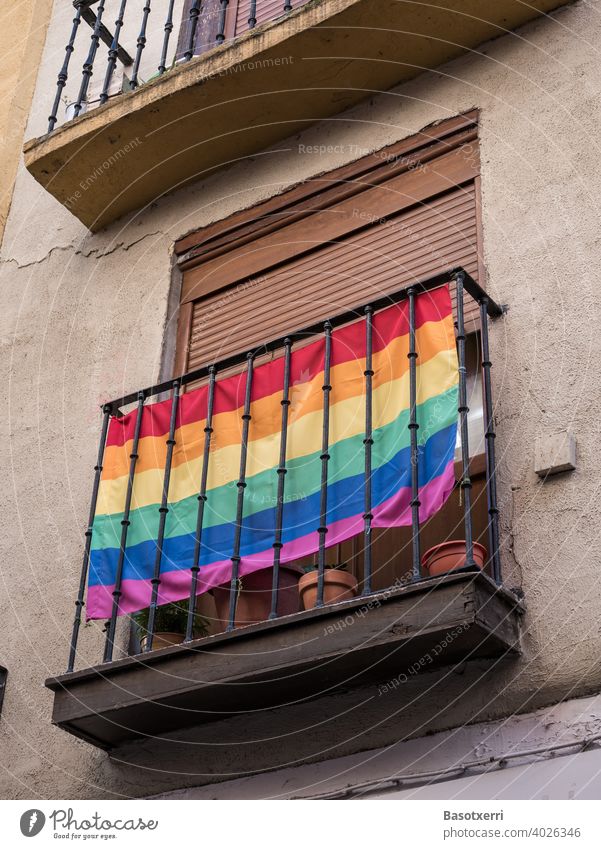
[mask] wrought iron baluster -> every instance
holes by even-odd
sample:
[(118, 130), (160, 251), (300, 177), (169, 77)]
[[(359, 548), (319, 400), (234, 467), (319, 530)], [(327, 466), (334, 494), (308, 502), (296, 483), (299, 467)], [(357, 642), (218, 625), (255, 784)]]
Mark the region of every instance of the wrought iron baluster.
[(331, 340), (332, 325), (328, 320), (324, 325), (325, 342), (324, 365), (323, 404), (322, 447), (321, 456), (320, 515), (318, 561), (318, 579), (316, 607), (323, 607), (324, 585), (326, 536), (328, 531), (327, 524), (327, 499), (329, 448), (329, 429), (330, 393), (332, 388), (330, 384)]
[(482, 357), (481, 361), (484, 403), (485, 445), (486, 467), (486, 481), (487, 501), (489, 520), (488, 532), (493, 578), (499, 586), (502, 582), (500, 552), (499, 513), (497, 500), (496, 477), (495, 434), (491, 378), (491, 368), (492, 364), (490, 358), (488, 328), (488, 298), (483, 298), (480, 302), (480, 306)]
[(85, 542), (84, 553), (81, 571), (78, 595), (75, 604), (75, 613), (72, 632), (67, 672), (73, 672), (76, 656), (77, 646), (85, 595), (86, 582), (89, 570), (91, 546), (94, 520), (103, 464), (104, 453), (111, 411), (111, 405), (104, 405), (102, 426), (96, 464), (94, 468), (95, 473), (87, 528), (85, 534)]
[(7, 668), (3, 666), (0, 666), (0, 714), (1, 716), (3, 706), (8, 674)]
[(372, 448), (374, 440), (372, 434), (373, 420), (373, 413), (372, 406), (373, 402), (372, 381), (374, 374), (372, 366), (373, 308), (367, 305), (365, 309), (366, 319), (366, 357), (364, 374), (365, 380), (365, 397), (366, 395), (364, 453), (365, 457), (364, 506), (364, 594), (370, 594), (372, 590), (372, 530), (371, 523), (373, 518), (372, 509)]
[(277, 471), (278, 478), (277, 485), (277, 496), (275, 526), (272, 586), (271, 610), (269, 616), (269, 620), (277, 617), (280, 560), (282, 547), (283, 505), (285, 485), (287, 450), (287, 438), (288, 418), (290, 403), (289, 393), (290, 383), (290, 369), (292, 340), (287, 337), (284, 341), (285, 350), (284, 361), (284, 373), (283, 390), (281, 404), (281, 423), (279, 463)]
[(235, 626), (239, 573), (242, 524), (243, 520), (244, 493), (246, 486), (246, 470), (249, 428), (251, 419), (250, 413), (254, 355), (249, 351), (247, 358), (246, 384), (244, 410), (242, 417), (243, 425), (242, 431), (240, 465), (240, 472), (237, 484), (238, 491), (233, 550), (231, 559), (232, 565), (232, 571), (230, 587), (229, 612), (227, 631), (233, 630)]
[(419, 426), (417, 419), (417, 396), (416, 373), (418, 354), (416, 348), (415, 321), (415, 289), (411, 286), (408, 290), (409, 324), (409, 351), (407, 355), (409, 360), (410, 394), (410, 418), (408, 427), (410, 432), (411, 470), (411, 485), (412, 493), (411, 497), (412, 525), (412, 580), (420, 580), (420, 563), (421, 559), (419, 507), (421, 503), (419, 497), (419, 454), (417, 433)]
[(119, 40), (120, 34), (124, 21), (124, 17), (127, 0), (122, 0), (115, 23), (115, 29), (114, 36), (108, 54), (107, 68), (102, 91), (100, 97), (101, 104), (106, 102), (109, 96), (108, 92), (114, 71), (116, 67), (119, 50)]
[(164, 27), (164, 34), (161, 57), (158, 68), (159, 75), (161, 75), (167, 70), (166, 65), (169, 43), (172, 31), (174, 26), (173, 21), (173, 13), (175, 0), (170, 0)]
[(161, 502), (159, 509), (159, 524), (153, 576), (151, 580), (152, 584), (151, 600), (149, 608), (148, 629), (147, 641), (144, 651), (148, 652), (152, 650), (152, 646), (155, 628), (156, 612), (158, 604), (158, 594), (161, 581), (160, 575), (162, 562), (166, 518), (169, 511), (168, 504), (169, 487), (173, 454), (175, 443), (175, 433), (180, 393), (180, 380), (175, 380), (173, 384), (170, 422), (165, 464)]
[(250, 5), (248, 23), (248, 28), (251, 29), (255, 27), (257, 22), (256, 15), (256, 0), (251, 0)]
[(124, 510), (121, 522), (121, 532), (120, 545), (113, 594), (113, 601), (111, 617), (107, 629), (103, 662), (111, 662), (113, 654), (116, 624), (120, 601), (123, 570), (128, 532), (130, 521), (129, 520), (136, 464), (138, 457), (138, 448), (145, 396), (144, 392), (138, 392), (138, 405), (133, 437)]
[(198, 23), (198, 19), (200, 14), (200, 10), (201, 0), (194, 0), (189, 13), (189, 22), (190, 30), (188, 43), (186, 51), (184, 54), (184, 59), (188, 61), (192, 59), (194, 54), (195, 40)]
[(185, 642), (193, 639), (198, 575), (200, 568), (200, 558), (204, 517), (204, 510), (207, 499), (206, 494), (211, 441), (213, 430), (212, 426), (215, 388), (215, 368), (211, 366), (209, 370), (209, 379), (207, 399), (207, 412), (204, 430), (205, 438), (204, 444), (200, 487), (199, 488), (197, 518), (193, 559), (193, 564), (191, 568), (191, 582)]
[(80, 114), (83, 103), (86, 101), (89, 84), (93, 71), (93, 67), (100, 39), (100, 33), (105, 4), (105, 0), (100, 0), (96, 14), (96, 21), (91, 35), (89, 52), (83, 66), (82, 75), (82, 80), (77, 101), (74, 108), (74, 116), (76, 117)]
[(218, 44), (222, 44), (225, 39), (225, 29), (227, 9), (229, 4), (229, 0), (220, 0), (220, 11), (218, 27), (218, 32), (216, 36), (216, 40)]
[(465, 568), (475, 568), (475, 563), (473, 557), (473, 540), (471, 506), (471, 489), (472, 485), (469, 470), (469, 452), (468, 419), (469, 407), (467, 403), (467, 380), (466, 357), (465, 351), (466, 339), (464, 317), (464, 271), (458, 271), (453, 274), (456, 284), (457, 318), (457, 341), (459, 373), (459, 401), (458, 410), (460, 421), (461, 453), (462, 463), (462, 479), (460, 485), (463, 496), (464, 506), (464, 521), (466, 548), (466, 557)]
[(71, 56), (75, 48), (74, 46), (76, 37), (81, 20), (81, 10), (78, 8), (73, 19), (72, 28), (69, 40), (65, 50), (65, 57), (60, 71), (59, 72), (57, 82), (57, 89), (51, 113), (48, 120), (48, 133), (52, 132), (57, 121), (57, 116), (62, 96), (68, 77), (68, 72)]
[(148, 20), (151, 10), (151, 0), (145, 0), (145, 4), (143, 8), (142, 21), (140, 32), (137, 39), (137, 47), (136, 54), (132, 71), (131, 84), (132, 89), (138, 88), (138, 81), (139, 71), (142, 55), (146, 45), (146, 35)]

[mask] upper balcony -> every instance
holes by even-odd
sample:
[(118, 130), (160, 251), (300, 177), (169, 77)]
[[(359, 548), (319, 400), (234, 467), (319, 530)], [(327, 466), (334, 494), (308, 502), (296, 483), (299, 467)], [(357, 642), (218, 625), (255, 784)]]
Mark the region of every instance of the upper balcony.
[(500, 0), (484, 4), (475, 0), (442, 0), (435, 4), (389, 0), (236, 0), (138, 0), (74, 0), (75, 18), (60, 9), (64, 22), (65, 58), (53, 89), (48, 81), (49, 133), (25, 144), (25, 165), (34, 178), (93, 232), (221, 166), (257, 152), (319, 120), (337, 114), (376, 91), (384, 91), (429, 69), (434, 68), (563, 4), (566, 0)]
[[(495, 658), (520, 652), (520, 595), (502, 584), (496, 485), (495, 434), (487, 322), (503, 312), (462, 269), (417, 282), (395, 294), (155, 386), (105, 404), (67, 672), (46, 682), (55, 695), (53, 722), (96, 746), (114, 749), (138, 736), (160, 737), (178, 729), (241, 713), (285, 705), (372, 681), (396, 687), (423, 672), (477, 658)], [(463, 297), (476, 300), (481, 332), (467, 336)], [(89, 657), (98, 641), (104, 646), (99, 664), (75, 671), (76, 657)], [(83, 607), (89, 618), (84, 649), (79, 644)]]

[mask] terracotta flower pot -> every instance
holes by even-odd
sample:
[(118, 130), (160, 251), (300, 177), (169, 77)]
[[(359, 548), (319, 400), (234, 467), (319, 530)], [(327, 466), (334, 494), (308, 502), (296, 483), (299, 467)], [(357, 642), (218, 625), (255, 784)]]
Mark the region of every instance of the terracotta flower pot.
[[(349, 600), (356, 596), (358, 584), (357, 579), (352, 575), (339, 569), (326, 569), (324, 573), (324, 591), (323, 596), (324, 604), (329, 604)], [(314, 570), (305, 574), (301, 577), (298, 585), (303, 609), (307, 610), (315, 607), (317, 599), (318, 579), (318, 571)]]
[[(263, 569), (241, 577), (242, 587), (238, 595), (236, 610), (235, 627), (241, 627), (267, 620), (271, 609), (272, 569)], [(279, 573), (279, 585), (277, 615), (282, 617), (299, 611), (298, 582), (301, 571), (295, 568), (280, 566)], [(211, 592), (216, 605), (217, 617), (223, 631), (226, 627), (229, 619), (230, 583), (215, 587)]]
[[(179, 645), (184, 641), (185, 635), (181, 633), (171, 632), (161, 632), (159, 631), (154, 634), (152, 645), (152, 651), (174, 645)], [(141, 638), (140, 643), (141, 650), (144, 651), (148, 640), (148, 635), (146, 635)]]
[[(444, 574), (465, 566), (466, 554), (466, 545), (465, 540), (451, 540), (437, 545), (429, 549), (422, 557), (422, 566), (430, 576), (434, 576)], [(474, 563), (482, 570), (487, 556), (487, 552), (484, 546), (474, 541), (473, 546)]]

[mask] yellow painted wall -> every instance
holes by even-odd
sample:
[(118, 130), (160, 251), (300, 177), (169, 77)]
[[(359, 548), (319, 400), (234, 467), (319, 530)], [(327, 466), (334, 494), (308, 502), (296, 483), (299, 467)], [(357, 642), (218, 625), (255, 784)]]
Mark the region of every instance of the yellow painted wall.
[(0, 0), (0, 242), (2, 237), (9, 209), (27, 121), (42, 50), (52, 6), (52, 0)]

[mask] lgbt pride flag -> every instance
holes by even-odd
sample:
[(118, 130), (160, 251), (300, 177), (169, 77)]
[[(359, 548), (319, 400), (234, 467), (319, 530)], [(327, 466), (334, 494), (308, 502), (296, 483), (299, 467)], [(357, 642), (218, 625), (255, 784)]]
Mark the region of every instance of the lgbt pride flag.
[[(420, 521), (424, 521), (441, 507), (452, 490), (457, 418), (458, 370), (449, 287), (443, 287), (415, 298), (420, 505)], [(411, 479), (409, 418), (408, 301), (375, 312), (373, 319), (373, 367), (372, 527), (411, 525)], [(330, 412), (328, 481), (327, 546), (335, 544), (362, 532), (364, 507), (365, 367), (366, 344), (365, 319), (333, 331), (331, 339)], [(325, 338), (320, 338), (291, 354), (290, 391), (281, 563), (288, 563), (318, 550)], [(254, 368), (241, 545), (240, 576), (272, 565), (277, 493), (284, 360), (283, 356)], [(246, 378), (245, 372), (216, 382), (198, 587), (199, 593), (230, 580)], [(204, 386), (181, 396), (177, 417), (159, 591), (159, 604), (189, 596), (207, 411), (208, 388)], [(144, 406), (124, 563), (120, 615), (148, 606), (155, 558), (171, 404), (170, 400)], [(110, 617), (136, 412), (110, 420), (92, 539), (87, 610), (89, 618)]]

